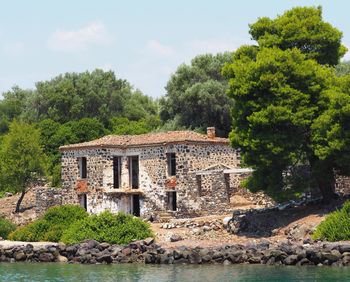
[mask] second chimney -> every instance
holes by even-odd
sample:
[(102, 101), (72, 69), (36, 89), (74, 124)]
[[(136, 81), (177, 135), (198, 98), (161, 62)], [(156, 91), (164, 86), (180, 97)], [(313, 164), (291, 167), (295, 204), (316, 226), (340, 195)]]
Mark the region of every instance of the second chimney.
[(214, 139), (216, 137), (215, 134), (215, 127), (207, 127), (207, 137), (210, 139)]

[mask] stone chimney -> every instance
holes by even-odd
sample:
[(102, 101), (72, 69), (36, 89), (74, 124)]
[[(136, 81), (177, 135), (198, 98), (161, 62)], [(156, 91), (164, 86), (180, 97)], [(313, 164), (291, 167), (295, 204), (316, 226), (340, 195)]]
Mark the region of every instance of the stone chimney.
[(216, 137), (215, 134), (215, 127), (207, 127), (207, 137), (210, 139), (214, 139)]

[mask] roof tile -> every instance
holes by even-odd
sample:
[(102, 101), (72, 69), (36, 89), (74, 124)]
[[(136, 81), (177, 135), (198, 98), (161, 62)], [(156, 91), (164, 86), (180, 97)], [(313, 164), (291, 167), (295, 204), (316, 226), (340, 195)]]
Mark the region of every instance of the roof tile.
[(98, 139), (92, 141), (62, 146), (60, 148), (61, 151), (66, 150), (83, 148), (98, 147), (129, 147), (146, 146), (159, 144), (176, 143), (184, 143), (188, 142), (199, 143), (217, 143), (228, 144), (229, 140), (226, 138), (221, 138), (217, 137), (213, 138), (209, 138), (207, 135), (198, 133), (191, 131), (170, 131), (168, 132), (152, 133), (137, 135), (108, 135)]

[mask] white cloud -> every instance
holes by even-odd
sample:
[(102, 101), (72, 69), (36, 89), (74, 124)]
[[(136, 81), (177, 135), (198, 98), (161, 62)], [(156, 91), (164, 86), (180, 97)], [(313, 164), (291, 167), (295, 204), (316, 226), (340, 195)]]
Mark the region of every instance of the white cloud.
[(169, 56), (173, 54), (173, 48), (169, 46), (163, 44), (156, 40), (149, 40), (146, 45), (147, 49), (153, 53), (160, 56)]
[(93, 22), (82, 28), (77, 30), (73, 30), (69, 31), (60, 29), (56, 31), (49, 37), (48, 41), (48, 45), (51, 49), (56, 51), (71, 52), (76, 52), (83, 51), (87, 49), (92, 45), (107, 45), (111, 42), (112, 38), (110, 34), (106, 30), (104, 24), (99, 22)]

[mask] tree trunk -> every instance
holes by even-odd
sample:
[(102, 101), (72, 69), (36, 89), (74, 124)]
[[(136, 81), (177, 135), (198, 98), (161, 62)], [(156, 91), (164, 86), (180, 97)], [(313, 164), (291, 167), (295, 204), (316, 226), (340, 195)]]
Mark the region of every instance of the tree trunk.
[(333, 169), (333, 167), (326, 161), (325, 161), (318, 160), (313, 163), (311, 167), (312, 169), (312, 173), (316, 183), (321, 193), (323, 200), (324, 203), (328, 203), (332, 200), (336, 198), (335, 189), (335, 177)]
[(18, 213), (20, 210), (20, 206), (23, 199), (25, 195), (26, 191), (22, 191), (21, 195), (17, 202), (16, 206), (15, 213)]
[(323, 202), (327, 204), (328, 203), (332, 200), (336, 198), (335, 189), (335, 183), (331, 181), (323, 179), (317, 181), (318, 183), (318, 187), (321, 193), (323, 200)]

